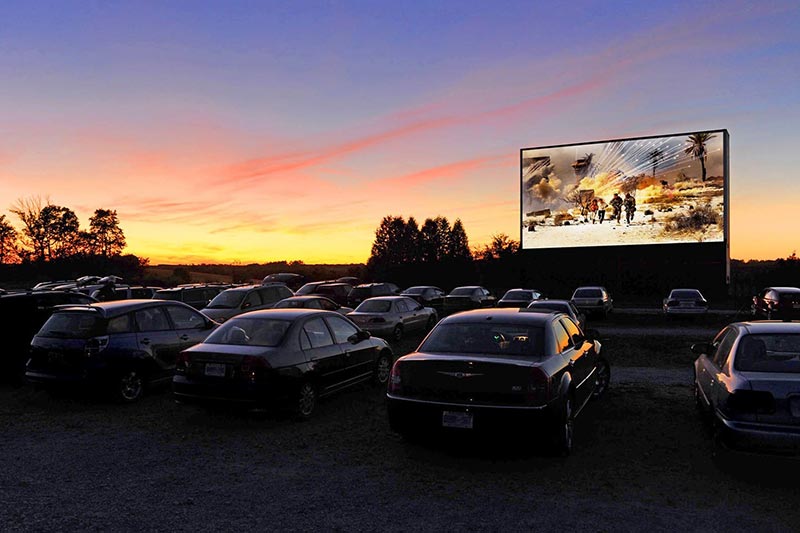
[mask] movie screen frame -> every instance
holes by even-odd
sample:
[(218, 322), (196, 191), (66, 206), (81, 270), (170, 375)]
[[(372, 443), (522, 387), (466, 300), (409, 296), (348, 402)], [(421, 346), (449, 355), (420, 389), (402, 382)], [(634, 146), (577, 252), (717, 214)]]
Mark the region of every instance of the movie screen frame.
[(700, 243), (728, 243), (729, 169), (729, 134), (725, 128), (692, 132), (524, 148), (520, 149), (520, 243), (523, 250), (561, 248)]

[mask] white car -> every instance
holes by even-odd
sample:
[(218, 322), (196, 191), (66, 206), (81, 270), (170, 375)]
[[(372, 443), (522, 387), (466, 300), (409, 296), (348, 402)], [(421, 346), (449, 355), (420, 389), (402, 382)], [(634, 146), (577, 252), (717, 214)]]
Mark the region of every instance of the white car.
[(574, 305), (588, 316), (593, 313), (599, 314), (603, 317), (607, 316), (613, 309), (613, 301), (605, 287), (599, 286), (585, 286), (576, 288), (573, 294), (571, 300)]
[(668, 316), (705, 314), (708, 310), (708, 303), (698, 289), (673, 289), (667, 297), (663, 301), (662, 305), (664, 313)]

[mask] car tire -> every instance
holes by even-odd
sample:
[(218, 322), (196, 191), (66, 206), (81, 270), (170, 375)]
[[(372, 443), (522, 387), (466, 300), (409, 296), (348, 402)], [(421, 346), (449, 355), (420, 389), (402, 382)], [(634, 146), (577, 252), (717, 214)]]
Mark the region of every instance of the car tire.
[(571, 394), (568, 394), (562, 403), (561, 411), (558, 416), (553, 437), (553, 442), (554, 452), (558, 455), (566, 457), (572, 452), (573, 446), (574, 423), (573, 406), (573, 399)]
[(126, 369), (119, 373), (115, 381), (115, 387), (114, 391), (116, 399), (122, 403), (133, 403), (141, 399), (143, 395), (145, 382), (142, 372), (135, 369)]
[(398, 341), (402, 340), (403, 334), (403, 326), (399, 324), (393, 329), (392, 336), (392, 340), (394, 341)]
[(294, 405), (294, 415), (299, 420), (307, 420), (311, 418), (316, 409), (317, 399), (318, 401), (316, 387), (309, 381), (303, 381), (298, 388)]
[(599, 357), (596, 366), (595, 388), (592, 394), (593, 399), (599, 399), (606, 393), (610, 385), (611, 373), (610, 365), (606, 359), (602, 357)]
[(391, 354), (385, 350), (380, 352), (376, 361), (376, 365), (372, 380), (373, 385), (378, 386), (385, 386), (387, 383), (391, 372), (392, 362)]

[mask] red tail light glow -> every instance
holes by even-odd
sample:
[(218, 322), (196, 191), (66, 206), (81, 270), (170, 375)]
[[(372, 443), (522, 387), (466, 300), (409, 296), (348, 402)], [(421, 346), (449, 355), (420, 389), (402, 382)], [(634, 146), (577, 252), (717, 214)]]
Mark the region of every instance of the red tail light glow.
[(252, 356), (244, 356), (241, 361), (240, 366), (241, 375), (245, 378), (254, 381), (262, 374), (264, 370), (265, 370), (271, 367), (264, 357)]
[(526, 397), (529, 404), (540, 404), (549, 400), (551, 393), (551, 381), (549, 376), (539, 367), (534, 367), (531, 369), (530, 380)]
[(177, 373), (185, 373), (191, 365), (191, 353), (184, 351), (178, 354), (176, 361), (176, 369), (175, 369)]
[(390, 375), (388, 381), (388, 392), (391, 394), (398, 394), (402, 392), (402, 382), (400, 372), (400, 362), (395, 362), (391, 370)]

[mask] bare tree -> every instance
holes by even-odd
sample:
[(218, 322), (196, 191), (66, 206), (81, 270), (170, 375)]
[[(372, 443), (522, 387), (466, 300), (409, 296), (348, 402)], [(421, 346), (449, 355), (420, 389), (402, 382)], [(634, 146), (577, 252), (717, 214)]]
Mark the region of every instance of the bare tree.
[(563, 199), (566, 202), (571, 204), (580, 209), (581, 215), (586, 216), (590, 204), (595, 195), (594, 193), (594, 189), (580, 189), (576, 186), (571, 188)]
[(23, 225), (21, 242), (23, 246), (29, 248), (28, 252), (32, 254), (35, 259), (42, 261), (45, 259), (46, 237), (45, 230), (41, 224), (41, 213), (43, 205), (49, 205), (49, 199), (42, 200), (40, 196), (34, 196), (27, 198), (18, 198), (9, 210), (19, 218)]
[(0, 264), (9, 263), (15, 261), (17, 258), (17, 245), (18, 235), (15, 229), (6, 219), (6, 215), (0, 215)]

